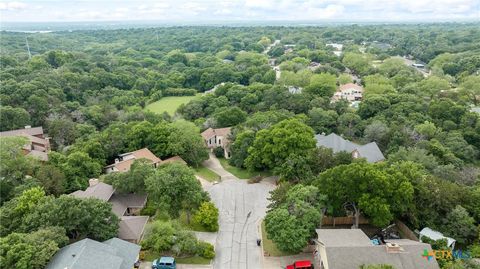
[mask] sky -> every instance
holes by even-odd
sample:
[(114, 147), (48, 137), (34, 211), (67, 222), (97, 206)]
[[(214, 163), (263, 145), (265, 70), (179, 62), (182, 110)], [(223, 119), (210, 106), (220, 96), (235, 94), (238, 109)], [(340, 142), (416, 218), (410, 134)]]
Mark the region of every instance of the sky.
[(102, 0), (22, 0), (16, 1), (0, 0), (0, 21), (7, 22), (19, 22), (23, 21), (34, 22), (103, 21), (134, 21), (197, 22), (220, 21), (310, 21), (367, 22), (450, 21), (480, 21), (480, 0), (223, 0)]

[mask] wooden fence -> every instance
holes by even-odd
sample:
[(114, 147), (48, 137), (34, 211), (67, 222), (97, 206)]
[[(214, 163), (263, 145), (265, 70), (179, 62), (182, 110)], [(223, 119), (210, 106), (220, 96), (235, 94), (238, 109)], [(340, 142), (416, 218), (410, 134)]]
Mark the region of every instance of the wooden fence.
[[(332, 226), (339, 225), (353, 225), (355, 219), (353, 216), (341, 217), (335, 217), (323, 216), (322, 221), (322, 225)], [(359, 220), (359, 224), (361, 225), (365, 224), (369, 224), (369, 220), (362, 216), (360, 216)]]
[(396, 226), (401, 234), (400, 234), (402, 238), (405, 238), (416, 241), (420, 241), (419, 240), (415, 233), (407, 227), (404, 223), (399, 220), (395, 220), (395, 222)]

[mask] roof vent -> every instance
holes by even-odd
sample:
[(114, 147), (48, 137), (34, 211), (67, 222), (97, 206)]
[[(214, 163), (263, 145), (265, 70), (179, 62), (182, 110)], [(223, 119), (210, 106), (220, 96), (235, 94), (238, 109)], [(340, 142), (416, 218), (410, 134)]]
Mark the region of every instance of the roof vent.
[(386, 249), (387, 253), (399, 253), (404, 251), (404, 250), (399, 244), (395, 243), (387, 242), (385, 246), (386, 246)]

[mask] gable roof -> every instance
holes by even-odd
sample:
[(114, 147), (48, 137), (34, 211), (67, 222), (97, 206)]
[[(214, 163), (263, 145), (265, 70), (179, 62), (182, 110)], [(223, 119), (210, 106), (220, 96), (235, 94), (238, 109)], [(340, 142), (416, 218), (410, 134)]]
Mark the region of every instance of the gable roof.
[(150, 161), (154, 164), (160, 163), (161, 159), (156, 156), (147, 148), (142, 149), (131, 152), (120, 154), (119, 156), (123, 160), (109, 165), (104, 168), (108, 168), (115, 167), (118, 171), (123, 172), (129, 171), (134, 161), (140, 159), (145, 159)]
[(349, 83), (342, 85), (339, 87), (337, 91), (344, 91), (349, 89), (353, 89), (352, 88), (359, 91), (363, 91), (363, 87), (353, 83)]
[(127, 208), (142, 208), (145, 206), (147, 199), (147, 195), (145, 194), (135, 194), (131, 193), (127, 194), (122, 194), (114, 193), (110, 199), (109, 201), (112, 205), (112, 210), (116, 215), (120, 217), (124, 215)]
[(188, 164), (179, 156), (175, 156), (171, 157), (162, 161), (162, 164), (177, 162), (179, 163)]
[(360, 145), (347, 140), (338, 135), (334, 133), (330, 133), (332, 134), (326, 135), (318, 134), (314, 136), (317, 141), (317, 147), (321, 146), (332, 149), (334, 153), (345, 151), (350, 153), (356, 150), (359, 154), (360, 157), (365, 158), (371, 163), (380, 161), (386, 159), (376, 143), (372, 142), (365, 145)]
[(90, 186), (84, 191), (78, 190), (68, 195), (70, 195), (79, 198), (97, 198), (104, 201), (109, 201), (109, 200), (115, 191), (115, 189), (111, 185), (103, 183), (104, 182), (99, 182), (92, 186)]
[(385, 245), (373, 245), (368, 237), (359, 229), (349, 230), (351, 229), (317, 229), (318, 241), (325, 246), (325, 251), (329, 268), (338, 269), (347, 269), (358, 268), (362, 265), (375, 264), (386, 264), (391, 265), (397, 269), (438, 269), (438, 263), (434, 260), (429, 260), (422, 256), (424, 250), (431, 251), (430, 245), (423, 243), (406, 239), (394, 240), (387, 240), (387, 242), (399, 244), (403, 250), (398, 252), (388, 252)]
[(58, 251), (48, 264), (46, 269), (89, 269), (93, 268), (114, 269), (128, 269), (132, 268), (137, 259), (140, 248), (138, 245), (121, 240), (117, 238), (113, 238), (102, 243), (97, 241), (93, 240), (87, 238), (64, 247)]
[(371, 163), (381, 161), (385, 159), (385, 158), (382, 153), (378, 146), (375, 142), (372, 142), (365, 145), (359, 146), (356, 149), (361, 157), (367, 159), (367, 161)]
[(219, 128), (215, 129), (209, 128), (202, 132), (201, 134), (204, 139), (207, 140), (213, 136), (220, 136), (227, 137), (231, 132), (231, 127), (227, 127), (225, 128)]
[(141, 238), (143, 234), (145, 226), (148, 221), (149, 217), (147, 216), (122, 216), (119, 225), (118, 237), (123, 239), (126, 240), (134, 240), (138, 242)]

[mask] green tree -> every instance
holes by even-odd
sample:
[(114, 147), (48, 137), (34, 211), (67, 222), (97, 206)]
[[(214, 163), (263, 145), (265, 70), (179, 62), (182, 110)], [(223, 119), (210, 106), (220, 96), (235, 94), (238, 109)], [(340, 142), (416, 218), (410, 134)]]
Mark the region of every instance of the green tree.
[(448, 236), (454, 238), (460, 243), (465, 244), (471, 243), (477, 232), (476, 222), (474, 218), (471, 217), (466, 209), (459, 205), (457, 205), (453, 210), (448, 213), (444, 220), (445, 225), (442, 228), (444, 233)]
[(407, 178), (396, 173), (395, 176), (379, 169), (376, 165), (363, 162), (359, 162), (346, 165), (337, 166), (322, 173), (314, 183), (324, 195), (328, 195), (328, 199), (336, 212), (340, 212), (346, 209), (353, 210), (356, 219), (355, 226), (358, 227), (358, 219), (361, 213), (366, 214), (371, 220), (374, 225), (381, 227), (386, 225), (394, 218), (395, 214), (399, 214), (404, 213), (406, 205), (410, 204), (413, 198), (413, 188)]
[(101, 241), (117, 236), (119, 219), (112, 211), (112, 207), (110, 203), (95, 198), (83, 199), (79, 199), (71, 196), (63, 195), (58, 198), (54, 198), (50, 196), (44, 202), (33, 207), (30, 213), (26, 215), (20, 228), (25, 231), (32, 231), (43, 227), (54, 226), (64, 227), (67, 235), (72, 239), (79, 239), (87, 237)]
[(3, 106), (3, 104), (0, 108), (0, 131), (5, 131), (23, 128), (25, 126), (30, 124), (30, 116), (28, 112), (24, 109), (20, 107)]
[(196, 178), (192, 169), (182, 164), (177, 163), (173, 163), (164, 165), (145, 180), (146, 188), (150, 200), (159, 207), (167, 209), (171, 216), (178, 217), (181, 209), (187, 211), (187, 219), (189, 223), (191, 212), (199, 207), (201, 203), (208, 199), (207, 194), (203, 191), (200, 183)]
[(229, 159), (229, 163), (237, 167), (244, 167), (245, 160), (248, 156), (248, 150), (253, 143), (255, 138), (255, 132), (250, 130), (246, 130), (237, 134), (235, 140), (230, 147), (232, 157)]
[(308, 123), (314, 130), (316, 134), (324, 132), (326, 133), (330, 133), (334, 130), (337, 121), (338, 115), (335, 111), (331, 110), (324, 110), (321, 108), (312, 108), (308, 113), (309, 121), (308, 119)]
[(248, 151), (249, 155), (245, 161), (246, 167), (252, 170), (266, 168), (272, 169), (275, 167), (279, 166), (285, 161), (287, 157), (293, 154), (305, 155), (308, 150), (314, 148), (316, 144), (313, 134), (313, 129), (298, 119), (289, 119), (280, 122), (267, 129), (261, 130), (257, 134), (253, 144)]
[(197, 223), (206, 228), (209, 232), (214, 232), (218, 231), (218, 220), (219, 214), (218, 210), (212, 202), (203, 202), (193, 216), (193, 219), (194, 223)]
[(12, 233), (5, 237), (0, 238), (0, 265), (2, 268), (35, 269), (40, 269), (45, 268), (47, 264), (53, 256), (60, 248), (68, 243), (68, 237), (65, 236), (65, 231), (63, 228), (55, 227), (47, 227), (29, 234), (21, 233)]
[(480, 85), (480, 76), (470, 76), (466, 78), (465, 78), (461, 84), (459, 85), (460, 91), (463, 95), (467, 97), (469, 101), (470, 101), (476, 106), (480, 104), (480, 100), (479, 95), (480, 97), (480, 89), (478, 85)]
[(321, 73), (323, 74), (318, 74), (314, 75), (310, 78), (310, 82), (309, 84), (305, 89), (306, 92), (326, 97), (332, 97), (335, 92), (337, 86), (336, 85), (336, 78), (334, 75), (327, 73)]
[(183, 159), (190, 165), (197, 166), (201, 164), (204, 160), (208, 159), (208, 151), (206, 147), (203, 139), (200, 134), (199, 130), (193, 123), (185, 121), (176, 121), (171, 124), (171, 131), (168, 137), (168, 143), (167, 147), (168, 151), (171, 155), (179, 155)]
[(124, 193), (145, 193), (145, 179), (152, 175), (156, 171), (152, 165), (149, 161), (142, 159), (134, 161), (129, 171), (121, 173), (111, 173), (105, 176), (105, 182), (110, 184), (114, 187), (117, 192)]
[(248, 114), (239, 108), (234, 106), (235, 107), (224, 107), (216, 110), (213, 116), (215, 120), (216, 124), (215, 125), (220, 128), (223, 127), (227, 127), (234, 126), (240, 123), (244, 122)]

